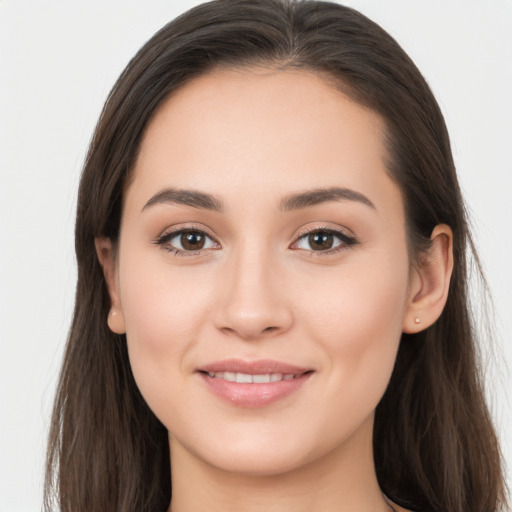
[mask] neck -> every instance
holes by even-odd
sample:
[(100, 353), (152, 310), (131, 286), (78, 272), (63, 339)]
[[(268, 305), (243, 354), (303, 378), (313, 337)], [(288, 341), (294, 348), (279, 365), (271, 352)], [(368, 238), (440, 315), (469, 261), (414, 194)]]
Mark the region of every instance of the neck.
[(322, 457), (292, 470), (279, 474), (251, 475), (228, 472), (213, 466), (191, 453), (171, 436), (172, 503), (169, 512), (223, 512), (230, 509), (239, 512), (289, 512), (358, 512), (362, 510), (369, 512), (390, 512), (391, 508), (383, 496), (377, 482), (373, 460), (372, 441), (373, 420), (369, 418), (368, 425), (361, 429), (343, 444)]

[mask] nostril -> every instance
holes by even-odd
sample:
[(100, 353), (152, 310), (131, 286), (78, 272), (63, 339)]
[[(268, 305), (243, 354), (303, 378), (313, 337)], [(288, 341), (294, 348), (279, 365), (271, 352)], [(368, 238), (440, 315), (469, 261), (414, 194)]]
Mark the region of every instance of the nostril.
[(254, 328), (247, 324), (243, 324), (237, 328), (228, 327), (226, 326), (219, 329), (224, 333), (228, 335), (237, 335), (244, 339), (256, 339), (262, 336), (272, 335), (279, 332), (280, 328), (277, 326), (269, 326), (262, 329)]

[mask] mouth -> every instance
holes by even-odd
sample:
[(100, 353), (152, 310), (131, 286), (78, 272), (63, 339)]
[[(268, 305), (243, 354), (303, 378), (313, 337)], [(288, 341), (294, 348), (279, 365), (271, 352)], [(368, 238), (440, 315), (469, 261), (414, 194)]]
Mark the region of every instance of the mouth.
[(208, 372), (207, 375), (212, 378), (225, 380), (230, 382), (234, 382), (248, 384), (254, 383), (258, 384), (263, 383), (279, 382), (285, 380), (292, 380), (301, 376), (299, 375), (289, 373), (287, 374), (276, 373), (258, 374), (252, 374), (228, 372), (220, 372), (216, 373)]
[(197, 370), (209, 390), (219, 397), (238, 407), (255, 408), (265, 406), (285, 398), (299, 390), (313, 374), (314, 370), (276, 361), (266, 360), (251, 362), (232, 359), (220, 361), (201, 367)]

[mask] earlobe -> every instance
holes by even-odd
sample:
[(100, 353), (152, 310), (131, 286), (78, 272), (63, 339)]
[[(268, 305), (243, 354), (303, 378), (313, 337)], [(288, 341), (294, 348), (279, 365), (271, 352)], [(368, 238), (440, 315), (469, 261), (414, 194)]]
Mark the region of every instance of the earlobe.
[(100, 237), (95, 239), (95, 245), (98, 259), (102, 268), (110, 299), (111, 304), (109, 314), (107, 320), (107, 324), (112, 331), (117, 334), (125, 334), (125, 327), (124, 318), (120, 300), (119, 289), (116, 274), (116, 264), (115, 251), (111, 240), (106, 237)]
[(122, 334), (126, 333), (123, 313), (120, 307), (114, 306), (112, 305), (108, 316), (107, 323), (111, 331), (117, 334)]
[(419, 266), (413, 269), (413, 273), (411, 277), (408, 302), (404, 318), (403, 333), (417, 333), (432, 325), (441, 315), (447, 300), (451, 275), (453, 270), (453, 234), (451, 228), (445, 224), (435, 226), (431, 236), (431, 246), (421, 258)]

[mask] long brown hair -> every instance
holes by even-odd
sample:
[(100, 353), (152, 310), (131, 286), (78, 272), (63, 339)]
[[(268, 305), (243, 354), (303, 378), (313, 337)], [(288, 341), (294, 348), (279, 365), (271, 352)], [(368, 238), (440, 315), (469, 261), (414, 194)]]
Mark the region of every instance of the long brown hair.
[(454, 269), (446, 308), (437, 322), (421, 333), (402, 336), (393, 376), (376, 412), (374, 432), (374, 458), (380, 487), (393, 500), (411, 509), (453, 512), (494, 512), (505, 506), (505, 492), (497, 440), (484, 399), (480, 369), (475, 354), (475, 336), (468, 304), (467, 255), (474, 253), (444, 120), (430, 89), (413, 62), (385, 31), (355, 10), (327, 2), (282, 0), (218, 0), (195, 7), (161, 29), (132, 59), (110, 93), (90, 145), (80, 185), (76, 226), (76, 250), (78, 274), (75, 309), (54, 406), (47, 458), (45, 506), (49, 511), (55, 503), (61, 511), (158, 512), (167, 510), (172, 493), (167, 432), (140, 395), (130, 370), (125, 337), (111, 333), (106, 320), (110, 305), (103, 274), (95, 253), (94, 237), (107, 236), (115, 243), (119, 233), (123, 197), (147, 121), (166, 97), (192, 79), (218, 66), (235, 67), (261, 64), (282, 69), (299, 68), (319, 72), (355, 101), (379, 113), (385, 121), (389, 159), (387, 169), (402, 191), (406, 210), (410, 251), (413, 258), (426, 248), (433, 228), (442, 222), (451, 226), (454, 236)]

